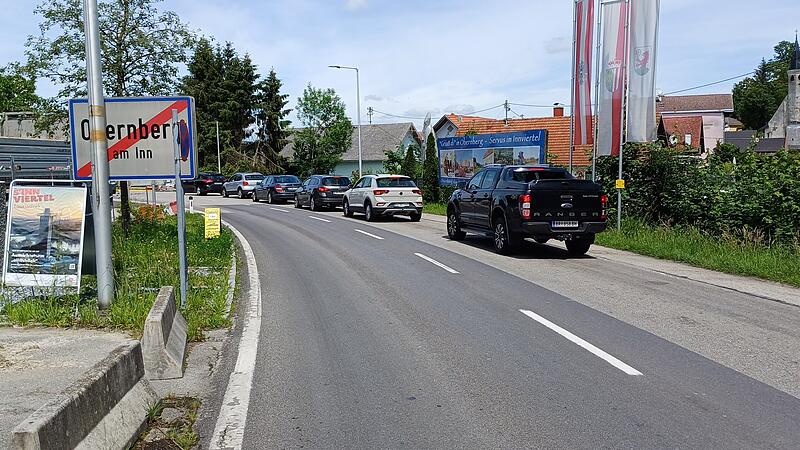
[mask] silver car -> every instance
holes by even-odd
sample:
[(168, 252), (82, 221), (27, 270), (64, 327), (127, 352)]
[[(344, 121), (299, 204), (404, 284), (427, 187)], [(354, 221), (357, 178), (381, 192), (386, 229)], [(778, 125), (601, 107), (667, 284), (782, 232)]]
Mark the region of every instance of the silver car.
[(235, 194), (241, 199), (247, 198), (251, 196), (256, 186), (264, 177), (264, 175), (259, 173), (234, 173), (223, 186), (223, 196), (228, 197)]

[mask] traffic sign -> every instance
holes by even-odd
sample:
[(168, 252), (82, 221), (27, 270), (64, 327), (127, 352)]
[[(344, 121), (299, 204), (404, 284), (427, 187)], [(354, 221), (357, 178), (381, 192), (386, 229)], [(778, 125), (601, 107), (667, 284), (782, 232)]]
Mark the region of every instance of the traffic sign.
[[(137, 98), (105, 98), (107, 122), (105, 134), (108, 144), (108, 156), (111, 180), (171, 180), (175, 178), (175, 160), (173, 143), (172, 110), (178, 110), (179, 124), (177, 134), (180, 140), (181, 156), (181, 178), (190, 180), (196, 176), (197, 157), (195, 144), (194, 101), (192, 97), (141, 97)], [(86, 99), (74, 99), (69, 102), (70, 127), (73, 163), (73, 177), (77, 180), (92, 180), (92, 154), (90, 122), (88, 103)]]

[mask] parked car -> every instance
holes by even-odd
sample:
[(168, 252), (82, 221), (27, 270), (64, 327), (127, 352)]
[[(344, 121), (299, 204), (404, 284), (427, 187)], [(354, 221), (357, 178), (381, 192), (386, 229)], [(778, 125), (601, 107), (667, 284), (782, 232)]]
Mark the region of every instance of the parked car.
[(372, 221), (381, 216), (405, 215), (410, 217), (412, 221), (418, 221), (422, 218), (423, 203), (422, 192), (416, 185), (412, 179), (406, 176), (398, 175), (365, 175), (344, 195), (343, 204), (344, 215), (351, 218), (354, 212), (364, 212), (367, 221)]
[(294, 203), (296, 208), (308, 206), (311, 210), (318, 211), (324, 207), (332, 208), (341, 206), (344, 193), (350, 188), (351, 182), (349, 178), (344, 176), (322, 175), (313, 175), (304, 181), (300, 187), (296, 192), (294, 198)]
[(295, 193), (302, 183), (299, 178), (293, 175), (270, 175), (265, 177), (262, 181), (257, 184), (253, 192), (252, 197), (254, 202), (258, 202), (265, 199), (270, 204), (280, 201), (289, 201), (294, 199)]
[(188, 193), (197, 193), (201, 196), (205, 196), (209, 193), (223, 194), (223, 186), (226, 180), (222, 174), (210, 172), (200, 172), (197, 177), (191, 180), (185, 180), (183, 183), (184, 191)]
[(606, 230), (606, 210), (607, 198), (599, 184), (586, 180), (575, 179), (566, 169), (537, 166), (517, 166), (489, 165), (467, 182), (462, 182), (458, 189), (450, 197), (447, 208), (447, 231), (450, 239), (459, 240), (464, 238), (467, 231), (494, 237), (494, 248), (498, 253), (509, 254), (519, 247), (524, 238), (529, 237), (540, 243), (553, 239), (565, 241), (569, 254), (575, 256), (583, 255), (588, 251), (595, 238), (595, 234)]
[(264, 175), (257, 173), (235, 173), (223, 185), (223, 196), (228, 197), (229, 195), (236, 194), (241, 199), (250, 197), (255, 187), (264, 177)]

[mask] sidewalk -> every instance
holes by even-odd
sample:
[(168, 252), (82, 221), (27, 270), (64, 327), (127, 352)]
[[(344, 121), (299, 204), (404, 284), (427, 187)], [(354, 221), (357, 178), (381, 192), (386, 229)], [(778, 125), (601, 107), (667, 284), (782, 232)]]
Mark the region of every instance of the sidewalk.
[(115, 348), (130, 339), (127, 335), (90, 330), (84, 330), (41, 328), (16, 328), (0, 327), (0, 448), (10, 448), (12, 429), (77, 379), (88, 369), (106, 357)]
[[(632, 266), (668, 275), (691, 280), (790, 305), (800, 306), (800, 289), (778, 283), (750, 277), (738, 276), (696, 267), (682, 263), (645, 256), (630, 252), (601, 246), (596, 244), (591, 247), (589, 254), (594, 257)], [(436, 224), (444, 229), (447, 217), (427, 214), (422, 218), (431, 225)], [(556, 241), (550, 241), (549, 245), (566, 248), (562, 242)]]

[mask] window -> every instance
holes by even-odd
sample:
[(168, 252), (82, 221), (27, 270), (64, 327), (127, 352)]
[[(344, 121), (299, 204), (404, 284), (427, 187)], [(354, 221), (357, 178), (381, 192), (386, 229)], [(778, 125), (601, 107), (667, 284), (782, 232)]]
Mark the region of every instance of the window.
[(237, 174), (233, 176), (233, 181), (240, 181), (242, 180), (242, 176), (241, 174)]
[(307, 187), (309, 184), (311, 180), (312, 179), (308, 179), (304, 181), (302, 185), (303, 187)]
[(266, 185), (272, 184), (274, 179), (273, 177), (267, 177), (263, 179), (261, 184)]
[(481, 172), (477, 174), (468, 182), (467, 186), (467, 190), (472, 191), (470, 190), (475, 190), (480, 189), (481, 184), (483, 179), (485, 175), (485, 172)]
[(512, 181), (526, 183), (541, 180), (565, 180), (574, 179), (574, 177), (565, 170), (550, 170), (530, 168), (515, 168), (506, 171), (503, 177), (504, 181)]
[(356, 188), (366, 188), (371, 187), (371, 178), (365, 177), (364, 177), (357, 183)]
[(485, 174), (484, 178), (481, 184), (481, 189), (492, 189), (497, 181), (499, 171), (495, 170), (487, 170)]
[(341, 186), (345, 187), (350, 184), (350, 180), (346, 177), (327, 177), (322, 180), (322, 184), (326, 186)]
[(377, 178), (377, 187), (383, 188), (392, 187), (416, 187), (414, 181), (409, 178), (405, 177), (385, 177), (383, 178)]
[(264, 175), (258, 174), (249, 174), (245, 176), (245, 179), (249, 181), (259, 181), (263, 179), (264, 177)]
[(318, 186), (319, 184), (319, 178), (311, 178), (309, 181), (309, 186)]
[(271, 177), (274, 181), (272, 182), (277, 183), (300, 183), (300, 180), (295, 176), (280, 176), (276, 177)]

